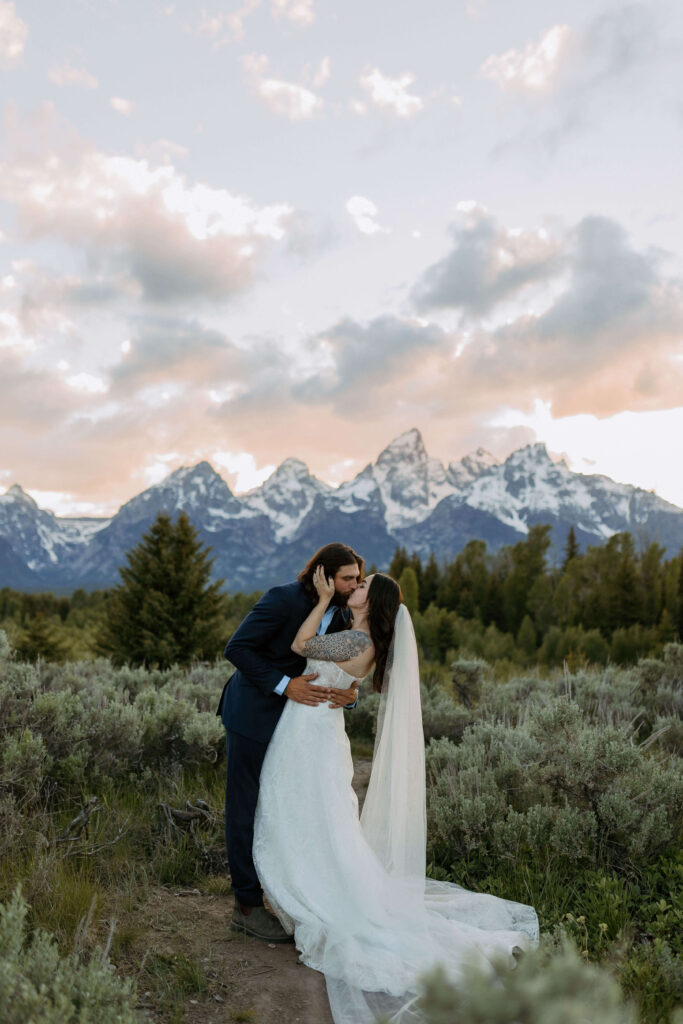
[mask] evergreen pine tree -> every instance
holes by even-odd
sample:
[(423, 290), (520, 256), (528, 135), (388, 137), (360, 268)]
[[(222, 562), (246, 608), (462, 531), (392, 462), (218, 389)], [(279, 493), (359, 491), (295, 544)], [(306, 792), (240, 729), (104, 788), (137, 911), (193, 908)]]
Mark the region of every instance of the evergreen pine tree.
[(676, 629), (668, 610), (664, 608), (661, 615), (660, 621), (657, 628), (658, 637), (661, 643), (667, 643), (676, 640)]
[(503, 609), (505, 630), (516, 634), (520, 627), (525, 614), (529, 609), (527, 602), (534, 583), (545, 571), (545, 561), (546, 553), (551, 543), (549, 535), (551, 528), (548, 524), (535, 524), (530, 527), (526, 541), (519, 542), (509, 549), (509, 554), (500, 553), (499, 564), (504, 574), (502, 589), (503, 593)]
[(579, 557), (580, 551), (573, 525), (571, 525), (567, 536), (564, 557), (561, 570), (566, 571), (569, 562), (573, 559)]
[(643, 620), (643, 596), (633, 537), (628, 533), (614, 535), (605, 547), (605, 552), (609, 552), (612, 562), (607, 580), (608, 615), (611, 629), (628, 628)]
[(537, 646), (537, 641), (536, 630), (530, 615), (526, 614), (523, 619), (517, 635), (517, 644), (526, 655), (530, 656), (535, 653)]
[(409, 559), (405, 547), (399, 545), (395, 551), (391, 562), (388, 569), (388, 573), (394, 580), (399, 580), (401, 574), (409, 563)]
[(155, 522), (136, 547), (127, 553), (128, 564), (119, 570), (123, 582), (112, 592), (106, 607), (106, 617), (99, 640), (100, 649), (118, 664), (145, 665), (166, 668), (174, 664), (187, 665), (195, 658), (215, 658), (225, 637), (226, 601), (219, 591), (223, 581), (209, 582), (213, 560), (185, 513), (180, 514), (175, 526), (166, 512), (160, 512)]
[(678, 633), (679, 641), (683, 643), (683, 550), (679, 556), (679, 562), (680, 564), (679, 571), (678, 592), (679, 602)]
[(39, 613), (29, 621), (25, 630), (15, 645), (16, 654), (21, 659), (34, 662), (39, 658), (48, 661), (63, 661), (66, 656), (66, 647), (54, 626)]
[(422, 576), (419, 599), (420, 611), (425, 610), (429, 604), (436, 600), (440, 582), (441, 576), (438, 564), (432, 552), (425, 567), (422, 572)]
[(403, 600), (411, 615), (413, 615), (418, 611), (419, 605), (419, 588), (417, 576), (412, 566), (408, 565), (403, 570), (398, 580), (403, 596)]

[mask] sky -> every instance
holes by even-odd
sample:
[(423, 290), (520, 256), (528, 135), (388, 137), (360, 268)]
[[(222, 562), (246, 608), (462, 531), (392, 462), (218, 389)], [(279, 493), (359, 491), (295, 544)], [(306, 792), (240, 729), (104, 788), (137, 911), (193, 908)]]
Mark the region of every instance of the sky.
[(594, 0), (275, 0), (63, 0), (0, 0), (0, 492), (18, 482), (42, 505), (64, 515), (104, 515), (178, 467), (208, 459), (238, 494), (259, 485), (287, 456), (303, 459), (314, 474), (334, 485), (352, 477), (403, 431), (419, 427), (429, 454), (448, 463), (481, 446), (501, 458), (525, 444), (541, 441), (579, 472), (600, 473), (649, 489), (683, 507), (683, 232), (680, 177), (683, 164), (683, 7), (675, 0), (617, 3)]

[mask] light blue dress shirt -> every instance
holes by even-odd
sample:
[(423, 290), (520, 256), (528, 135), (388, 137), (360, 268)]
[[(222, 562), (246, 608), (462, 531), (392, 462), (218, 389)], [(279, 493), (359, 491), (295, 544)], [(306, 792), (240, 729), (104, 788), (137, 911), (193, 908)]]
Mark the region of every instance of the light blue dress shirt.
[[(326, 610), (323, 616), (320, 624), (316, 632), (316, 635), (321, 635), (325, 634), (334, 614), (335, 610), (335, 606), (329, 606)], [(279, 695), (283, 695), (291, 677), (287, 676), (283, 676), (281, 680), (275, 688), (274, 692)]]

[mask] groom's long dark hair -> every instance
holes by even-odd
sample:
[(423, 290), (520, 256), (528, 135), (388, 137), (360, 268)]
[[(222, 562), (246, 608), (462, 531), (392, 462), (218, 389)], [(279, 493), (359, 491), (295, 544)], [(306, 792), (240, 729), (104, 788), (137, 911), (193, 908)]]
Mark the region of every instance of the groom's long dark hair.
[[(337, 542), (326, 545), (317, 551), (297, 577), (310, 598), (315, 601), (318, 596), (312, 581), (314, 572), (318, 565), (323, 564), (326, 577), (334, 577), (341, 567), (356, 563), (358, 566), (361, 580), (363, 576), (364, 566), (364, 559), (348, 546)], [(337, 602), (333, 599), (333, 604)]]
[(392, 577), (378, 572), (372, 576), (368, 593), (368, 623), (371, 637), (375, 650), (375, 667), (373, 675), (373, 692), (381, 692), (388, 654), (393, 636), (396, 617), (403, 599), (400, 586)]

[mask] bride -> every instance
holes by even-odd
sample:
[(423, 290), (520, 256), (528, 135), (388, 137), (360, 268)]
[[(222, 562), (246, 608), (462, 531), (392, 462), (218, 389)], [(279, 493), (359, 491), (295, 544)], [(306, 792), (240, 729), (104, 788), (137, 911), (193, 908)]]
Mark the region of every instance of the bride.
[(318, 685), (347, 687), (373, 670), (373, 689), (381, 694), (371, 778), (361, 817), (352, 785), (353, 763), (341, 713), (324, 703), (311, 706), (288, 701), (267, 751), (262, 771), (254, 834), (253, 858), (266, 896), (286, 930), (293, 935), (303, 963), (325, 974), (334, 1024), (372, 1024), (380, 1014), (402, 1024), (421, 1020), (415, 1006), (420, 976), (440, 963), (456, 983), (469, 963), (487, 968), (495, 955), (513, 956), (538, 942), (538, 921), (534, 908), (426, 878), (425, 766), (417, 650), (412, 623), (396, 581), (379, 572), (365, 578), (347, 601), (352, 613), (351, 629), (338, 634), (315, 636), (335, 589), (320, 565), (312, 577), (319, 600), (297, 633), (291, 648), (308, 659), (305, 672), (318, 672)]

